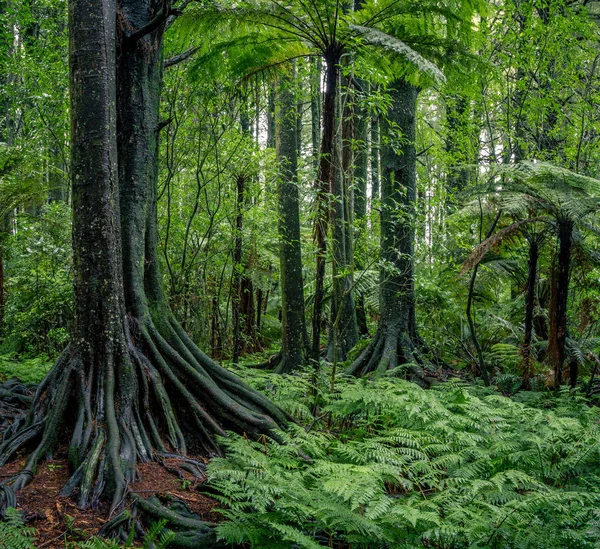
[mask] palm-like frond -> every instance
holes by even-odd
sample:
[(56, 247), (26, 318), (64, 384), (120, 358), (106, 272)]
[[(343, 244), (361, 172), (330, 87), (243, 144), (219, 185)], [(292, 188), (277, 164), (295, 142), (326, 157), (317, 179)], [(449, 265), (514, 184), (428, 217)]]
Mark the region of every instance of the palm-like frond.
[(384, 32), (377, 29), (358, 25), (351, 25), (351, 28), (357, 31), (364, 42), (370, 45), (380, 47), (388, 51), (399, 55), (420, 71), (428, 75), (435, 80), (439, 82), (445, 82), (446, 78), (442, 71), (434, 64), (404, 42)]
[(600, 180), (581, 175), (564, 168), (542, 162), (520, 162), (511, 166), (503, 166), (500, 170), (500, 174), (504, 176), (501, 185), (496, 182), (491, 185), (491, 191), (498, 193), (501, 206), (504, 210), (514, 213), (532, 211), (544, 212), (556, 219), (568, 219), (576, 222), (600, 208)]

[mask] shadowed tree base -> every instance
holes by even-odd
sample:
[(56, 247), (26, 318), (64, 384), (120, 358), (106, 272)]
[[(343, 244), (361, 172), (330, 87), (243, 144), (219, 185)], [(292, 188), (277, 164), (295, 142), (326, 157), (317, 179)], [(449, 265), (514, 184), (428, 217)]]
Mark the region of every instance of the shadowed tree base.
[(158, 330), (154, 323), (130, 320), (125, 339), (128, 347), (110, 349), (102, 359), (102, 372), (97, 370), (75, 342), (69, 346), (37, 389), (29, 414), (17, 420), (5, 433), (0, 449), (0, 465), (4, 465), (21, 448), (33, 448), (22, 471), (4, 484), (4, 493), (18, 491), (32, 480), (39, 462), (52, 454), (67, 429), (70, 433), (68, 462), (73, 474), (62, 491), (63, 496), (76, 495), (79, 507), (96, 506), (101, 499), (110, 499), (112, 512), (121, 507), (127, 494), (127, 485), (134, 480), (137, 461), (149, 461), (166, 451), (184, 455), (188, 450), (205, 455), (215, 455), (220, 451), (213, 438), (232, 430), (254, 436), (270, 432), (287, 421), (286, 415), (262, 395), (244, 384), (235, 376), (215, 363), (197, 348), (174, 319), (169, 316)]
[(427, 365), (428, 361), (423, 355), (421, 345), (417, 337), (410, 335), (409, 331), (392, 324), (379, 328), (369, 344), (359, 355), (346, 371), (348, 375), (361, 376), (373, 373), (377, 375), (383, 374), (390, 370), (409, 363), (408, 373), (413, 375), (416, 381), (422, 384), (428, 385), (421, 367)]

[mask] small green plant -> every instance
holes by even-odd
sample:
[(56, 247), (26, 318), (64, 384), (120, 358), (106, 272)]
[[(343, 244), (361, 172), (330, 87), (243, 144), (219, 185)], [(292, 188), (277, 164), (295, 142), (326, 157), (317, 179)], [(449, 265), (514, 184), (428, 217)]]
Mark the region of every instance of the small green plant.
[(13, 508), (7, 508), (4, 514), (4, 522), (0, 521), (0, 549), (36, 549), (34, 544), (36, 532), (34, 528), (25, 526), (18, 511)]
[[(151, 524), (146, 533), (142, 545), (142, 549), (165, 549), (172, 543), (176, 536), (173, 531), (165, 529), (166, 523), (165, 519)], [(133, 542), (133, 528), (128, 538), (123, 544), (113, 539), (108, 539), (97, 536), (93, 536), (83, 541), (68, 541), (65, 546), (65, 549), (128, 549), (134, 547)], [(71, 527), (71, 531), (81, 537), (82, 532)]]
[(181, 480), (180, 478), (180, 484), (181, 490), (187, 490), (192, 483), (192, 481), (191, 480), (182, 478)]

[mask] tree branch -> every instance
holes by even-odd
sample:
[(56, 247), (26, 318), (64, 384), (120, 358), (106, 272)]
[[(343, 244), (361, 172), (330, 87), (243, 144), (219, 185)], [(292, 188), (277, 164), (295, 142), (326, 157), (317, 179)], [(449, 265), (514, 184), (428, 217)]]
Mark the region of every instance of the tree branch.
[(199, 47), (193, 47), (180, 54), (174, 56), (170, 58), (165, 61), (164, 66), (166, 68), (176, 65), (187, 60), (195, 54), (199, 49)]
[(148, 23), (128, 36), (126, 39), (129, 44), (134, 44), (141, 39), (156, 30), (162, 25), (166, 23), (170, 16), (178, 14), (179, 10), (176, 11), (172, 10), (171, 4), (171, 0), (164, 0), (161, 7), (153, 19)]

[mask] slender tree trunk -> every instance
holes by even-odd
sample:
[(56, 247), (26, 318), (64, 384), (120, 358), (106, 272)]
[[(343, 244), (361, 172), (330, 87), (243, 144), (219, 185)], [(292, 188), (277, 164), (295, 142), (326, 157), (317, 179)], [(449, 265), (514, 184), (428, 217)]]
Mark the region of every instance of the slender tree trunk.
[[(33, 447), (22, 472), (11, 481), (11, 489), (18, 490), (30, 481), (40, 460), (54, 452), (59, 434), (70, 433), (69, 460), (72, 475), (62, 495), (77, 494), (81, 508), (109, 498), (113, 510), (123, 505), (128, 483), (133, 480), (137, 462), (156, 459), (167, 450), (184, 455), (188, 448), (208, 454), (219, 452), (214, 435), (225, 435), (228, 428), (256, 436), (287, 420), (280, 410), (202, 353), (174, 319), (162, 290), (157, 251), (157, 198), (159, 103), (162, 68), (162, 1), (121, 0), (118, 12), (126, 23), (117, 27), (115, 0), (70, 0), (70, 38), (74, 270), (75, 274), (75, 324), (71, 343), (39, 386), (28, 417), (18, 422), (0, 444), (0, 466), (24, 446)], [(195, 527), (198, 547), (207, 541), (207, 528), (199, 520)], [(154, 506), (157, 516), (168, 516), (163, 506)], [(117, 37), (117, 29), (127, 29), (127, 34)]]
[(261, 288), (257, 288), (256, 293), (256, 332), (260, 332), (261, 325), (262, 321), (263, 297), (263, 291)]
[(241, 327), (242, 318), (241, 310), (242, 306), (243, 278), (243, 267), (242, 263), (243, 247), (242, 233), (243, 229), (243, 215), (244, 201), (245, 177), (240, 175), (236, 177), (236, 210), (233, 261), (232, 270), (233, 270), (232, 283), (232, 313), (233, 335), (233, 349), (232, 360), (234, 364), (238, 363), (242, 348)]
[(557, 257), (552, 269), (551, 280), (551, 293), (549, 315), (549, 333), (547, 359), (554, 370), (554, 381), (556, 389), (560, 386), (562, 379), (562, 370), (566, 354), (567, 318), (571, 253), (572, 244), (573, 222), (568, 220), (559, 220), (558, 225), (558, 240), (559, 248)]
[[(347, 354), (354, 346), (359, 338), (353, 291), (353, 262), (354, 258), (352, 236), (352, 218), (353, 208), (350, 194), (353, 166), (352, 138), (353, 134), (352, 108), (347, 104), (351, 101), (348, 90), (343, 94), (338, 92), (336, 99), (336, 127), (333, 150), (334, 166), (332, 196), (334, 203), (331, 213), (332, 241), (332, 299), (328, 348), (328, 361), (346, 360)], [(341, 79), (338, 74), (338, 89), (341, 89)]]
[(6, 276), (4, 262), (5, 250), (6, 242), (10, 233), (10, 215), (5, 215), (0, 218), (1, 225), (0, 226), (0, 335), (1, 337), (4, 325), (6, 298), (6, 283), (5, 278)]
[(298, 117), (292, 78), (284, 78), (279, 87), (276, 122), (276, 147), (280, 170), (280, 180), (278, 188), (279, 209), (280, 273), (282, 300), (282, 348), (281, 357), (275, 368), (277, 372), (286, 373), (298, 368), (305, 362), (308, 354), (305, 316), (301, 250), (299, 200), (297, 172), (298, 162), (298, 141), (297, 121)]
[(381, 174), (380, 165), (380, 122), (378, 117), (373, 117), (371, 120), (371, 195), (371, 209), (373, 204), (378, 202), (380, 197), (380, 172)]
[[(387, 140), (382, 152), (382, 166), (384, 173), (382, 192), (381, 229), (381, 255), (384, 265), (381, 272), (380, 319), (377, 332), (369, 345), (349, 368), (347, 372), (356, 375), (364, 375), (370, 372), (382, 373), (403, 364), (424, 363), (414, 332), (414, 303), (413, 257), (415, 232), (414, 224), (416, 196), (416, 160), (415, 137), (418, 88), (401, 79), (393, 84), (390, 90), (392, 105), (388, 113)], [(413, 373), (420, 375), (418, 367), (410, 367)]]
[(334, 167), (334, 142), (335, 120), (338, 72), (338, 65), (342, 51), (338, 48), (332, 47), (332, 51), (328, 52), (325, 59), (326, 63), (326, 75), (325, 90), (323, 102), (323, 119), (322, 136), (319, 160), (318, 176), (316, 182), (316, 209), (314, 229), (314, 236), (316, 247), (315, 293), (314, 297), (312, 323), (312, 345), (310, 358), (314, 366), (318, 366), (320, 359), (320, 344), (323, 307), (326, 254), (327, 250), (327, 242), (328, 220), (330, 211), (329, 198), (333, 183)]
[[(356, 130), (358, 146), (356, 157), (356, 167), (354, 181), (354, 251), (355, 268), (361, 271), (364, 267), (364, 243), (366, 227), (367, 201), (367, 186), (369, 174), (370, 149), (369, 142), (369, 122), (366, 110), (358, 105), (355, 113), (357, 119)], [(361, 336), (369, 336), (364, 296), (355, 296), (358, 331)], [(366, 81), (358, 81), (363, 93), (368, 93), (370, 87)]]
[(534, 330), (535, 294), (537, 283), (537, 273), (539, 254), (539, 245), (534, 236), (530, 238), (529, 245), (528, 276), (525, 303), (524, 337), (522, 346), (523, 364), (523, 380), (526, 381), (533, 375), (533, 358), (531, 352), (531, 346)]
[(321, 104), (322, 100), (321, 93), (321, 82), (322, 62), (321, 58), (317, 58), (311, 66), (311, 134), (312, 148), (313, 166), (316, 171), (320, 165), (319, 155), (320, 151), (321, 121)]

